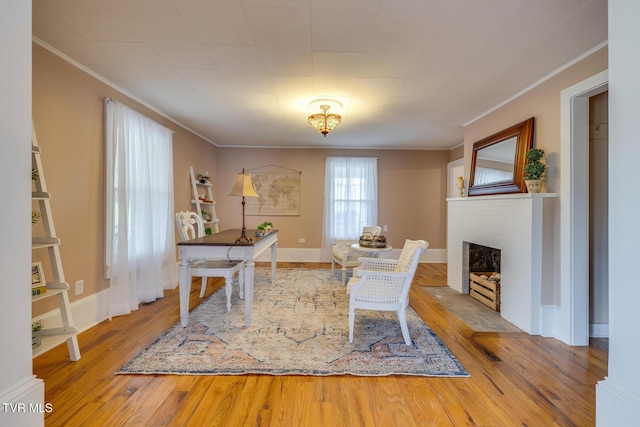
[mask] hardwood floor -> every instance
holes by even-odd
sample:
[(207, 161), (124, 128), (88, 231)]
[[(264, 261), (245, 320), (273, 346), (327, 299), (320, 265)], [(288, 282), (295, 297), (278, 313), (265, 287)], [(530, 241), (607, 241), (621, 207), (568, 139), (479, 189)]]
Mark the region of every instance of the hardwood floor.
[[(179, 320), (177, 289), (166, 293), (166, 297), (151, 304), (143, 305), (133, 314), (105, 321), (78, 336), (82, 357), (78, 362), (69, 362), (66, 345), (61, 345), (33, 360), (34, 374), (45, 381), (45, 402), (51, 404), (53, 411), (45, 415), (46, 426), (422, 426), (595, 426), (595, 384), (607, 375), (608, 340), (593, 340), (590, 347), (571, 347), (556, 340), (520, 333), (475, 333), (419, 287), (446, 285), (446, 264), (420, 264), (411, 292), (411, 305), (470, 373), (470, 378), (382, 377), (333, 376), (329, 377), (248, 375), (244, 376), (226, 376), (114, 375), (116, 371)], [(329, 264), (311, 263), (279, 263), (279, 267), (330, 268)], [(190, 300), (192, 308), (199, 304), (199, 285), (194, 285)], [(210, 279), (207, 296), (223, 283), (221, 279)]]

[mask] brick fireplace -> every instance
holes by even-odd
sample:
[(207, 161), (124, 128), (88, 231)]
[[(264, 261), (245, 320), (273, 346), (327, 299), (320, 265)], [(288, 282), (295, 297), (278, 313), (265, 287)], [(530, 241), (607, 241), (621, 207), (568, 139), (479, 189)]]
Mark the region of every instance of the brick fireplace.
[(550, 274), (553, 267), (553, 253), (542, 249), (553, 239), (552, 220), (555, 194), (549, 193), (532, 194), (524, 193), (503, 195), (455, 198), (447, 199), (448, 205), (447, 238), (448, 278), (449, 286), (462, 293), (469, 293), (469, 242), (480, 245), (500, 249), (500, 273), (501, 277), (500, 296), (500, 315), (516, 326), (532, 335), (539, 335), (541, 328), (541, 309), (542, 283), (545, 273)]

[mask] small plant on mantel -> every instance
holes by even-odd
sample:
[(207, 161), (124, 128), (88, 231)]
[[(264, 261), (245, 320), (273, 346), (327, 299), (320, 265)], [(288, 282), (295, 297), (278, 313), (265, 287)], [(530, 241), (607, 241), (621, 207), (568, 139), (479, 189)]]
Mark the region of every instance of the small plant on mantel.
[(546, 165), (541, 161), (544, 159), (545, 153), (543, 149), (533, 148), (528, 150), (525, 156), (528, 161), (524, 168), (524, 178), (527, 188), (530, 193), (534, 193), (540, 192), (542, 178), (546, 168)]

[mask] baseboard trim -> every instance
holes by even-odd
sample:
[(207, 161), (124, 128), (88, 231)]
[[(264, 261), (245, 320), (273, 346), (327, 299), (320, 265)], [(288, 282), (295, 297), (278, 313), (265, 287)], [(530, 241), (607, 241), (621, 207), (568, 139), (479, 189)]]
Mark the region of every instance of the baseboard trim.
[(560, 313), (560, 307), (551, 305), (543, 305), (540, 309), (540, 317), (541, 321), (540, 330), (540, 335), (544, 337), (549, 337), (559, 339), (557, 331), (558, 317)]
[(592, 338), (609, 338), (609, 324), (590, 324), (589, 326), (590, 330), (590, 335), (588, 335)]
[(31, 375), (0, 394), (0, 400), (3, 404), (0, 410), (0, 425), (10, 427), (33, 426), (44, 425), (44, 412), (50, 411), (50, 407), (44, 404), (44, 394), (45, 390), (43, 380), (39, 379)]
[[(75, 301), (70, 304), (74, 324), (79, 333), (85, 331), (103, 321), (109, 318), (109, 300), (110, 290), (106, 289), (99, 292)], [(42, 321), (45, 328), (53, 328), (63, 326), (61, 314), (59, 309), (55, 309), (33, 319)], [(65, 342), (64, 338), (61, 336), (59, 340), (51, 339), (47, 339), (37, 351), (36, 356), (41, 354)], [(82, 354), (82, 347), (79, 352)]]
[(637, 425), (638, 418), (640, 420), (640, 397), (636, 392), (638, 391), (629, 389), (609, 377), (605, 377), (605, 379), (596, 384), (596, 425), (611, 426), (626, 426)]

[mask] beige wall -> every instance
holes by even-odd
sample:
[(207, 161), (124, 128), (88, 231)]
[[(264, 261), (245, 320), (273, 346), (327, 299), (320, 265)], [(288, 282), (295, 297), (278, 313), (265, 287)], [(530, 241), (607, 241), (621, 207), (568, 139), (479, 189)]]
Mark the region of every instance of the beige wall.
[[(466, 127), (464, 133), (465, 167), (465, 176), (468, 180), (469, 175), (473, 143), (485, 137), (529, 118), (535, 116), (534, 147), (545, 149), (548, 166), (546, 184), (542, 191), (559, 193), (562, 173), (559, 169), (560, 161), (560, 95), (561, 91), (608, 68), (607, 48), (605, 47), (564, 70), (533, 89)], [(562, 200), (555, 203), (554, 220), (555, 239), (553, 247), (545, 248), (548, 254), (555, 250), (553, 257), (556, 261), (553, 272), (544, 271), (542, 304), (560, 305), (560, 263), (559, 256), (560, 240), (560, 208)]]
[[(390, 227), (385, 234), (394, 247), (401, 247), (406, 238), (429, 240), (431, 248), (446, 248), (445, 212), (446, 172), (450, 151), (275, 149), (245, 149), (217, 148), (34, 43), (33, 48), (33, 119), (39, 143), (43, 151), (42, 159), (47, 185), (52, 197), (52, 206), (57, 234), (62, 239), (61, 251), (67, 282), (72, 286), (71, 301), (82, 298), (108, 288), (109, 282), (103, 278), (104, 250), (104, 195), (103, 98), (109, 97), (127, 105), (174, 130), (174, 193), (176, 210), (193, 209), (188, 166), (193, 166), (196, 173), (207, 171), (212, 175), (214, 196), (221, 229), (241, 227), (241, 206), (239, 198), (226, 195), (236, 174), (244, 168), (249, 169), (271, 164), (302, 171), (302, 215), (294, 217), (275, 217), (247, 216), (247, 226), (252, 227), (269, 219), (281, 230), (279, 246), (283, 248), (321, 248), (321, 242), (324, 160), (326, 156), (374, 156), (379, 158), (379, 222)], [(45, 300), (35, 305), (33, 315), (37, 316), (58, 306), (51, 301)], [(77, 297), (73, 295), (74, 282), (84, 280), (84, 294)], [(34, 236), (42, 233), (41, 224), (32, 228)], [(45, 253), (35, 253), (35, 259), (45, 259)], [(306, 243), (298, 243), (298, 238), (306, 238)]]
[[(103, 98), (110, 97), (148, 116), (175, 131), (173, 139), (175, 202), (176, 209), (190, 209), (190, 188), (188, 184), (188, 165), (206, 169), (214, 169), (217, 160), (215, 147), (65, 61), (38, 45), (33, 43), (33, 120), (39, 144), (43, 150), (42, 159), (46, 182), (52, 197), (51, 202), (57, 235), (62, 239), (61, 252), (66, 279), (72, 288), (70, 295), (71, 300), (82, 298), (107, 288), (110, 284), (103, 278), (104, 252), (104, 177), (103, 120)], [(37, 316), (58, 306), (47, 298), (34, 306), (33, 315)], [(73, 291), (76, 280), (84, 280), (84, 294), (76, 298)], [(46, 253), (34, 252), (34, 260), (46, 259)], [(40, 224), (32, 228), (33, 236), (43, 232)], [(45, 262), (45, 273), (49, 272)]]
[[(217, 202), (221, 229), (241, 227), (241, 199), (225, 195), (231, 187), (236, 174), (244, 168), (249, 170), (268, 165), (273, 165), (301, 171), (301, 215), (272, 217), (258, 216), (246, 216), (246, 224), (249, 229), (265, 221), (271, 221), (279, 231), (279, 246), (287, 248), (320, 248), (322, 243), (322, 223), (324, 172), (324, 159), (328, 156), (357, 156), (378, 158), (379, 180), (379, 225), (388, 225), (389, 231), (384, 233), (393, 247), (401, 247), (405, 239), (426, 239), (432, 248), (446, 248), (446, 207), (444, 203), (446, 196), (446, 168), (449, 156), (448, 150), (428, 151), (384, 150), (272, 149), (218, 148), (218, 165), (215, 175), (214, 189)], [(299, 238), (305, 238), (305, 243), (298, 243)]]
[(460, 159), (464, 159), (465, 145), (463, 144), (460, 145), (450, 150), (449, 155), (449, 161), (451, 162)]

